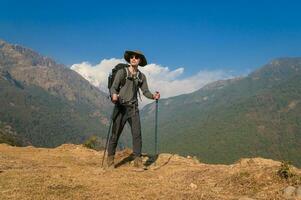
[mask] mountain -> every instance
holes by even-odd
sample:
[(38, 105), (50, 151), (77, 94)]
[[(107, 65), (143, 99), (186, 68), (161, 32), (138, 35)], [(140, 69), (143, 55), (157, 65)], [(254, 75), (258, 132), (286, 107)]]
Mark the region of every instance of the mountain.
[[(280, 160), (287, 160), (301, 167), (301, 58), (281, 58), (276, 59), (245, 77), (215, 82), (208, 85), (193, 93), (160, 100), (159, 105), (159, 148), (161, 152), (173, 152), (185, 155), (196, 155), (201, 161), (212, 163), (230, 163), (242, 157), (251, 157), (258, 156)], [(151, 151), (154, 147), (154, 118), (155, 104), (149, 104), (141, 111), (144, 143), (144, 150)]]
[(140, 199), (161, 199), (172, 200), (176, 199), (227, 200), (231, 199), (242, 200), (269, 200), (298, 199), (301, 195), (301, 170), (290, 165), (269, 159), (258, 158), (243, 158), (230, 165), (219, 165), (207, 164), (191, 157), (186, 158), (173, 154), (160, 154), (155, 161), (148, 154), (143, 154), (143, 163), (149, 168), (143, 172), (134, 172), (130, 160), (131, 150), (127, 149), (116, 153), (116, 168), (112, 170), (105, 170), (101, 168), (101, 161), (104, 151), (95, 151), (79, 145), (65, 144), (55, 148), (13, 147), (0, 143), (0, 196), (4, 199), (75, 199), (129, 199), (133, 200)]
[(97, 135), (105, 138), (106, 132), (108, 127), (110, 114), (112, 106), (106, 95), (87, 81), (77, 73), (47, 57), (42, 56), (32, 50), (16, 45), (12, 45), (0, 40), (0, 121), (11, 126), (19, 136), (30, 143), (35, 146), (43, 146), (47, 147), (56, 146), (66, 142), (80, 143), (92, 135)]
[(104, 112), (107, 112), (107, 108), (110, 107), (110, 103), (106, 97), (108, 95), (94, 87), (86, 80), (76, 72), (60, 64), (58, 64), (53, 60), (47, 57), (42, 56), (32, 50), (16, 45), (11, 45), (0, 40), (0, 68), (6, 70), (16, 79), (26, 84), (40, 87), (53, 95), (62, 97), (71, 102), (81, 104), (91, 104)]

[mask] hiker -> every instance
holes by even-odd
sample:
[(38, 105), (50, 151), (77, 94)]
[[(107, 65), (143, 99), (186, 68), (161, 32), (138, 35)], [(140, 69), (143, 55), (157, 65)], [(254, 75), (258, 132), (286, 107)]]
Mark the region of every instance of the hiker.
[[(150, 99), (158, 100), (160, 97), (159, 91), (153, 94), (149, 91), (147, 83), (146, 77), (138, 68), (138, 66), (144, 67), (148, 63), (145, 57), (141, 51), (125, 51), (124, 58), (128, 63), (125, 68), (126, 73), (122, 70), (118, 70), (115, 76), (114, 80), (110, 89), (111, 96), (111, 100), (115, 105), (114, 109), (112, 133), (109, 142), (108, 148), (107, 167), (113, 169), (111, 168), (115, 168), (114, 163), (114, 157), (118, 141), (123, 129), (126, 122), (129, 122), (131, 128), (133, 149), (134, 161), (134, 165), (135, 169), (139, 169), (143, 170), (143, 167), (141, 155), (142, 144), (141, 129), (140, 119), (138, 107), (138, 93), (140, 95), (139, 88), (140, 88), (144, 96)], [(120, 84), (125, 80), (124, 85)]]

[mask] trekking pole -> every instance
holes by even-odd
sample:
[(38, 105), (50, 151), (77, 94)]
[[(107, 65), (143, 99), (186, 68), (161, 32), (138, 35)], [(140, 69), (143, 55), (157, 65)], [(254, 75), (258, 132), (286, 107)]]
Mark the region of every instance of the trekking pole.
[(155, 153), (156, 157), (158, 153), (157, 150), (157, 136), (158, 122), (158, 99), (156, 99), (156, 104), (155, 119)]
[(103, 167), (103, 165), (105, 157), (106, 152), (108, 145), (109, 138), (112, 125), (113, 121), (113, 118), (114, 110), (113, 110), (110, 121), (109, 129), (107, 135), (105, 147), (102, 161), (101, 167)]

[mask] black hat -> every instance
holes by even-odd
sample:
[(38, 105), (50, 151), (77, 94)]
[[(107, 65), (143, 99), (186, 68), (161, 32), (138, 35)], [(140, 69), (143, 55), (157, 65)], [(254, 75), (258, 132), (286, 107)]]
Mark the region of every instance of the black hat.
[(132, 51), (128, 50), (127, 51), (126, 50), (124, 54), (124, 58), (129, 64), (130, 62), (130, 57), (133, 55), (138, 55), (140, 57), (140, 61), (139, 65), (143, 67), (143, 66), (147, 65), (147, 61), (145, 57), (141, 51), (137, 50)]

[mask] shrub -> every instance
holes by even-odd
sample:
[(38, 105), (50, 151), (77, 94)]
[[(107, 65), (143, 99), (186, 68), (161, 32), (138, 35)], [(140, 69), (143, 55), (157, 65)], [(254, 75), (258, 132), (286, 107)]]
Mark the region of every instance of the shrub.
[(286, 179), (286, 180), (292, 177), (293, 175), (293, 174), (290, 167), (290, 163), (286, 161), (282, 161), (280, 168), (277, 172), (278, 175), (282, 178)]
[(277, 172), (278, 175), (283, 179), (284, 179), (290, 183), (294, 185), (299, 185), (301, 182), (301, 176), (293, 171), (292, 167), (290, 163), (291, 162), (283, 161), (282, 162), (280, 168)]
[(89, 137), (83, 144), (84, 147), (96, 150), (98, 150), (102, 149), (103, 145), (102, 146), (102, 142), (97, 136), (93, 135)]

